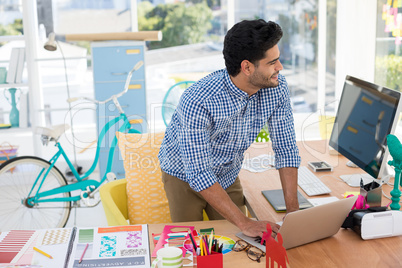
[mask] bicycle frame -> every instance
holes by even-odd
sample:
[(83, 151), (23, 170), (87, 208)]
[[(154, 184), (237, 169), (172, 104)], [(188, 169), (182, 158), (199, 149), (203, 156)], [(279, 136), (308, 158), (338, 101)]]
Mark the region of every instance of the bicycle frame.
[[(36, 204), (43, 202), (56, 202), (77, 201), (81, 199), (81, 194), (76, 196), (55, 198), (46, 198), (57, 194), (69, 192), (77, 190), (88, 191), (83, 197), (88, 197), (88, 192), (95, 190), (107, 179), (106, 175), (111, 171), (117, 139), (115, 134), (109, 150), (108, 160), (105, 174), (100, 181), (92, 180), (83, 180), (86, 178), (94, 171), (99, 158), (100, 146), (106, 134), (110, 129), (113, 126), (121, 120), (123, 120), (123, 124), (119, 129), (120, 133), (130, 129), (131, 125), (125, 113), (121, 113), (118, 117), (111, 119), (103, 128), (98, 137), (96, 155), (91, 167), (86, 173), (81, 176), (69, 159), (59, 142), (56, 142), (55, 146), (59, 149), (54, 156), (50, 159), (50, 165), (47, 170), (43, 169), (36, 179), (26, 199), (28, 205), (33, 206)], [(50, 171), (54, 166), (61, 155), (66, 161), (73, 174), (78, 181), (78, 182), (42, 192), (40, 192), (43, 183)], [(38, 188), (35, 193), (33, 193), (34, 189), (39, 184)]]

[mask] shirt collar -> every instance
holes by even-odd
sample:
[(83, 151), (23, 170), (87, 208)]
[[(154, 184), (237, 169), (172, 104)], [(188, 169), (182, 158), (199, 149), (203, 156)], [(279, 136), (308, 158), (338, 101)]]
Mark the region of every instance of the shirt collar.
[(226, 69), (225, 68), (224, 76), (224, 80), (228, 90), (230, 93), (239, 98), (244, 99), (246, 96), (248, 99), (248, 94), (240, 89), (236, 86), (234, 84), (230, 78), (230, 77)]

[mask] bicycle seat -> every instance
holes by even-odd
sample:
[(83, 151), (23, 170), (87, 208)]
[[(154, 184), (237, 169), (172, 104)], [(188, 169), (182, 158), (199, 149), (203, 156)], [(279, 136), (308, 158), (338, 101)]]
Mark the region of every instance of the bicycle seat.
[(50, 138), (50, 140), (58, 140), (58, 139), (64, 132), (70, 128), (70, 126), (66, 124), (63, 124), (59, 125), (53, 126), (49, 128), (45, 127), (36, 127), (35, 129), (35, 133), (38, 134), (39, 134), (48, 138)]

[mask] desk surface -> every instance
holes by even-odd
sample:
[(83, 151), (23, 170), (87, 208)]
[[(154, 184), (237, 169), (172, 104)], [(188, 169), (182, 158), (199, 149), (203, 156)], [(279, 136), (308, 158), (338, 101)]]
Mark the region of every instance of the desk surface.
[[(291, 267), (402, 267), (402, 236), (363, 241), (359, 235), (352, 231), (341, 229), (335, 236), (309, 244), (291, 249), (287, 251), (289, 258)], [(347, 159), (339, 155), (329, 155), (328, 141), (306, 141), (298, 143), (302, 161), (301, 165), (306, 166), (308, 161), (317, 161), (322, 160), (326, 161), (334, 167), (334, 171), (330, 172), (320, 172), (315, 174), (333, 191), (328, 195), (323, 195), (318, 197), (335, 196), (342, 199), (344, 191), (359, 191), (359, 188), (351, 187), (339, 179), (339, 175), (358, 173), (364, 173), (360, 168), (350, 168), (346, 166)], [(280, 189), (281, 185), (279, 177), (279, 173), (275, 170), (271, 170), (259, 173), (252, 173), (242, 169), (239, 175), (242, 184), (249, 209), (254, 213), (255, 217), (261, 220), (281, 221), (285, 213), (277, 213), (263, 196), (260, 191), (271, 189)], [(262, 143), (258, 144), (253, 144), (246, 153), (248, 157), (254, 157), (263, 154), (272, 154), (271, 143)], [(386, 185), (382, 187), (388, 195), (392, 188)], [(382, 196), (382, 204), (386, 205), (391, 201)], [(301, 188), (299, 191), (307, 198), (313, 198), (306, 195)]]
[[(402, 267), (402, 236), (363, 241), (354, 231), (341, 229), (335, 236), (302, 246), (287, 250), (291, 268), (301, 267)], [(345, 191), (359, 191), (359, 189), (351, 187), (334, 177), (344, 174), (361, 173), (360, 169), (346, 167), (347, 159), (341, 156), (328, 155), (328, 147), (326, 141), (308, 141), (299, 144), (300, 153), (302, 157), (302, 165), (306, 165), (308, 161), (324, 160), (334, 166), (334, 172), (317, 173), (320, 178), (332, 191), (330, 195), (342, 198)], [(240, 177), (248, 204), (258, 218), (273, 221), (280, 221), (285, 214), (276, 212), (261, 194), (262, 190), (281, 188), (278, 171), (272, 170), (254, 174), (243, 169), (240, 173)], [(180, 223), (180, 225), (190, 225), (198, 229), (214, 227), (216, 234), (229, 237), (236, 241), (235, 234), (240, 231), (237, 227), (226, 221), (206, 221), (202, 222), (196, 222)], [(262, 258), (261, 264), (250, 260), (244, 252), (232, 252), (223, 255), (224, 267), (266, 267), (266, 257)], [(246, 153), (251, 157), (272, 152), (270, 143), (254, 144)], [(150, 241), (152, 241), (152, 233), (161, 233), (166, 224), (149, 224)], [(384, 205), (388, 204), (389, 200), (383, 197), (382, 201)], [(389, 193), (392, 187), (385, 186), (385, 191)], [(151, 242), (150, 249), (152, 253), (154, 247)], [(301, 193), (307, 197), (304, 193), (300, 188)]]
[[(234, 235), (240, 231), (237, 227), (225, 220), (220, 220), (218, 221), (212, 221), (190, 222), (180, 223), (180, 225), (187, 226), (194, 226), (196, 230), (213, 227), (216, 235), (225, 236), (231, 238), (235, 241), (239, 239)], [(236, 252), (232, 251), (223, 255), (224, 267), (246, 267), (250, 268), (255, 267), (265, 267), (265, 256), (260, 263), (250, 260), (247, 256), (245, 252)], [(162, 233), (165, 224), (149, 224), (149, 233), (150, 241), (152, 241), (152, 233)], [(151, 242), (150, 251), (152, 253), (154, 246)]]

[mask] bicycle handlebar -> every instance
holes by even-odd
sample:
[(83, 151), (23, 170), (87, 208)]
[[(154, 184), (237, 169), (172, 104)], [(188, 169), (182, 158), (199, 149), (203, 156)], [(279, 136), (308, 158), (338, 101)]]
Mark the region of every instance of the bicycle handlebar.
[(117, 94), (113, 95), (109, 98), (103, 101), (101, 101), (85, 97), (80, 97), (66, 99), (68, 100), (66, 101), (70, 103), (81, 99), (83, 100), (85, 100), (98, 104), (103, 104), (115, 99), (115, 100), (125, 94), (128, 90), (128, 89), (133, 72), (138, 70), (144, 63), (143, 61), (139, 61), (132, 69), (128, 74), (127, 77), (123, 91)]

